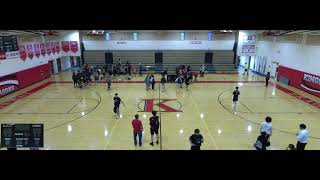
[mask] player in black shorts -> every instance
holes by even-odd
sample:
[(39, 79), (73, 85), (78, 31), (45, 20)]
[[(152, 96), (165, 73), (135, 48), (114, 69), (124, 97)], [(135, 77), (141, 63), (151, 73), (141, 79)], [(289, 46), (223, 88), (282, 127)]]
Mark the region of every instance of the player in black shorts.
[(166, 81), (165, 74), (163, 74), (161, 80), (161, 82), (162, 92), (166, 91), (165, 90), (165, 85)]
[(233, 91), (233, 108), (235, 112), (236, 108), (236, 106), (238, 99), (239, 94), (240, 96), (240, 92), (239, 89), (238, 91), (239, 87), (236, 87), (236, 90)]
[(156, 114), (158, 113), (156, 111), (152, 111), (153, 116), (149, 118), (151, 119), (149, 119), (150, 121), (150, 129), (151, 137), (151, 141), (150, 145), (154, 146), (152, 145), (154, 145), (153, 142), (153, 137), (155, 133), (156, 135), (156, 139), (157, 139), (156, 143), (159, 144), (159, 137), (158, 135), (160, 122), (159, 124), (159, 118)]
[(116, 119), (118, 119), (120, 116), (120, 103), (122, 103), (124, 107), (124, 104), (121, 99), (122, 98), (118, 97), (118, 93), (115, 93), (115, 97), (113, 98), (114, 100), (114, 106), (113, 110), (116, 115)]

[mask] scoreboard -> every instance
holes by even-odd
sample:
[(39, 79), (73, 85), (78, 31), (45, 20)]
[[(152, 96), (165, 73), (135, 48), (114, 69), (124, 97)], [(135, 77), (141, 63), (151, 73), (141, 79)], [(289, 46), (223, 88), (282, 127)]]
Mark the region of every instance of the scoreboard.
[(0, 52), (8, 52), (17, 51), (19, 50), (18, 46), (17, 37), (13, 35), (9, 36), (0, 36)]
[(43, 147), (43, 124), (1, 124), (1, 147), (13, 148), (26, 147), (32, 147), (36, 148)]

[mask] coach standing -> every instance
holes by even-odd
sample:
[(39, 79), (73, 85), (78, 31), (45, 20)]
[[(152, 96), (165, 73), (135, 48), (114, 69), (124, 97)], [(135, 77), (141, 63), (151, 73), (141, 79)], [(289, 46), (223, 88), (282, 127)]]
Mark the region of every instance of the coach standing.
[(298, 140), (296, 149), (299, 150), (304, 150), (306, 145), (308, 141), (309, 135), (308, 136), (308, 131), (306, 129), (306, 125), (304, 124), (300, 124), (300, 132), (296, 134), (297, 136), (297, 140)]

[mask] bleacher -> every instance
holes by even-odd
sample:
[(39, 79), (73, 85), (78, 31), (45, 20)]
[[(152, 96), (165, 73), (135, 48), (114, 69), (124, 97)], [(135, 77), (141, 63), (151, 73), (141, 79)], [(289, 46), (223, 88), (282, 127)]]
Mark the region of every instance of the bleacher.
[[(205, 55), (206, 51), (200, 51), (193, 50), (189, 51), (163, 51), (163, 60), (162, 64), (155, 64), (155, 51), (112, 51), (113, 57), (113, 62), (117, 62), (118, 59), (121, 59), (123, 65), (127, 62), (138, 67), (138, 62), (142, 63), (143, 69), (145, 69), (149, 72), (156, 73), (166, 70), (170, 73), (175, 73), (178, 66), (182, 64), (186, 66), (191, 66), (191, 71), (199, 71), (201, 65), (205, 64)], [(233, 60), (233, 51), (227, 50), (221, 50), (217, 51), (213, 51), (213, 56), (211, 64), (206, 64), (206, 73), (233, 73), (237, 72), (236, 66)], [(105, 65), (105, 51), (85, 51), (84, 54), (85, 64)]]

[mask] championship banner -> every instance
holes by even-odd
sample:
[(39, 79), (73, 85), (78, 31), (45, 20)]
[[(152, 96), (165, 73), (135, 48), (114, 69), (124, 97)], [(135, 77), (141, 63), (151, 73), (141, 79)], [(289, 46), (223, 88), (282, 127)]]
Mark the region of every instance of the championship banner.
[(42, 56), (45, 56), (46, 55), (45, 44), (43, 43), (40, 44), (40, 49)]
[(51, 48), (50, 43), (46, 43), (46, 51), (49, 56), (51, 53)]
[(0, 52), (0, 60), (5, 60), (6, 58), (6, 53), (4, 52)]
[(307, 92), (316, 96), (320, 97), (320, 76), (319, 76), (305, 72), (300, 71), (286, 67), (280, 65), (278, 68), (278, 74), (277, 76), (278, 80), (282, 77), (287, 78), (289, 81), (289, 85), (299, 89)]
[(53, 54), (55, 54), (56, 51), (55, 42), (51, 42), (51, 49)]
[(28, 44), (26, 45), (27, 49), (27, 55), (31, 60), (34, 56), (33, 48), (32, 44)]
[(25, 45), (21, 45), (19, 46), (20, 58), (21, 60), (25, 61), (27, 57), (26, 48), (25, 50)]
[(62, 41), (62, 48), (64, 52), (68, 52), (69, 50), (69, 41)]
[(36, 57), (39, 58), (40, 54), (41, 54), (39, 44), (35, 44), (33, 45), (34, 47), (34, 52)]
[(59, 42), (55, 42), (56, 52), (59, 53), (60, 53), (60, 43)]
[(248, 55), (254, 55), (255, 51), (255, 45), (242, 45), (242, 53)]
[(79, 50), (78, 49), (77, 41), (72, 41), (70, 42), (71, 50), (74, 54), (75, 53)]

